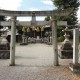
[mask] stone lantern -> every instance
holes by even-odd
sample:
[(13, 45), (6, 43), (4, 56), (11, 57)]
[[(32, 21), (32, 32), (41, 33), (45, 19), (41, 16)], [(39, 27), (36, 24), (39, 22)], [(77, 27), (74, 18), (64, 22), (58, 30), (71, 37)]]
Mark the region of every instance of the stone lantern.
[(8, 28), (6, 27), (2, 28), (4, 29), (0, 29), (0, 30), (3, 34), (0, 36), (2, 37), (1, 44), (7, 44), (8, 43), (7, 38), (6, 40)]
[(59, 55), (61, 59), (62, 58), (67, 59), (69, 58), (73, 58), (73, 50), (72, 45), (69, 39), (70, 34), (69, 36), (69, 30), (67, 26), (66, 27), (63, 31), (65, 32), (64, 38), (65, 37), (64, 41), (61, 46)]
[(28, 39), (26, 35), (25, 34), (27, 31), (25, 27), (22, 28), (23, 33), (22, 38), (22, 43), (19, 44), (22, 45), (27, 45), (28, 43)]
[(4, 29), (0, 29), (0, 31), (4, 34), (0, 35), (2, 36), (2, 39), (0, 45), (0, 59), (9, 59), (10, 57), (10, 45), (7, 40), (7, 38), (6, 40), (8, 28), (6, 27), (2, 28)]

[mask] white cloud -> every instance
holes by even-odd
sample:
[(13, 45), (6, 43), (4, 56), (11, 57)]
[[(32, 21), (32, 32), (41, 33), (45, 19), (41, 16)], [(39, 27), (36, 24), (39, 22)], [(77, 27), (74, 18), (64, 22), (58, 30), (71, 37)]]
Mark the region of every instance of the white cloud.
[(16, 10), (20, 7), (22, 0), (0, 0), (0, 7), (1, 9), (12, 10)]
[(79, 9), (77, 13), (78, 20), (80, 23), (80, 6)]
[(38, 11), (39, 9), (32, 7), (28, 9), (31, 11)]
[[(17, 20), (22, 21), (31, 21), (32, 18), (30, 17), (17, 17)], [(45, 18), (46, 17), (36, 17), (36, 21), (43, 21)]]
[(42, 21), (46, 18), (44, 17), (36, 17), (36, 20), (38, 21)]
[(17, 17), (17, 20), (22, 21), (31, 21), (31, 17)]
[(50, 0), (42, 0), (41, 2), (48, 5), (53, 5), (52, 1)]

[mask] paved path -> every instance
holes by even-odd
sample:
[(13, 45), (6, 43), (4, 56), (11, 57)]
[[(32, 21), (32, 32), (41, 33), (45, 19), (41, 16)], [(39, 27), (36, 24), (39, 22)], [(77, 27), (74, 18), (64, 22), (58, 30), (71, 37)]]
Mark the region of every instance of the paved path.
[(69, 59), (68, 60), (64, 59), (63, 60), (59, 59), (60, 65), (61, 66), (55, 67), (53, 65), (53, 54), (52, 45), (40, 44), (28, 44), (30, 45), (23, 46), (17, 45), (16, 48), (16, 66), (13, 67), (9, 66), (9, 60), (0, 60), (0, 80), (80, 80), (80, 78), (77, 76), (80, 76), (80, 75), (76, 75), (76, 74), (71, 72), (68, 68), (68, 64), (73, 60)]
[[(35, 66), (53, 66), (53, 49), (52, 45), (40, 44), (30, 44), (26, 46), (23, 46), (17, 45), (16, 50), (16, 64), (22, 65)], [(72, 60), (68, 60), (64, 59), (65, 60), (60, 60), (60, 65), (67, 65), (71, 62), (68, 62)]]

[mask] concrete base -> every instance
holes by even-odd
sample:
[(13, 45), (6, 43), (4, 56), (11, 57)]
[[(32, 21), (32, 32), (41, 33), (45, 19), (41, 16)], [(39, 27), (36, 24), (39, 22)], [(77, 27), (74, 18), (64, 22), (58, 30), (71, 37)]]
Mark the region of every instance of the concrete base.
[(10, 59), (10, 50), (0, 50), (0, 59)]
[(15, 66), (15, 64), (11, 64), (8, 66)]
[(73, 51), (72, 44), (68, 41), (64, 41), (59, 51), (61, 52), (59, 54), (60, 58), (68, 59), (73, 58)]
[(76, 64), (70, 63), (69, 65), (69, 69), (74, 72), (78, 72), (79, 71), (80, 73), (80, 64)]
[(28, 45), (28, 43), (20, 43), (20, 45)]
[(53, 44), (49, 42), (49, 43), (46, 44), (51, 45)]
[(73, 57), (73, 50), (59, 50), (59, 57), (62, 59), (72, 59)]
[(0, 59), (9, 59), (10, 57), (10, 44), (6, 44), (8, 43), (4, 44), (0, 44)]
[(37, 39), (33, 42), (36, 43), (34, 42), (38, 43), (41, 43), (41, 39)]

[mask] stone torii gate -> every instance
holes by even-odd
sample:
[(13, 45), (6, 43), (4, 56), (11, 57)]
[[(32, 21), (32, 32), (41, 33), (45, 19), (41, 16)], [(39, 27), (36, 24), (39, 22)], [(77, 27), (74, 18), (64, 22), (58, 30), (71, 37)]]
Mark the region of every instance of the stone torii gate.
[[(19, 16), (32, 16), (32, 20), (31, 24), (34, 25), (36, 24), (35, 20), (35, 16), (47, 16), (62, 15), (67, 15), (71, 12), (71, 8), (69, 11), (69, 9), (67, 10), (60, 10), (46, 11), (14, 11), (4, 10), (0, 10), (0, 15), (5, 16), (11, 16), (11, 30), (12, 34), (11, 32), (11, 37), (10, 52), (10, 66), (14, 66), (15, 64), (15, 47), (16, 33), (16, 17)], [(57, 26), (57, 22), (54, 18), (52, 21), (51, 19), (52, 31), (52, 39), (54, 39), (53, 42), (53, 58), (54, 56), (53, 60), (53, 64), (54, 66), (58, 66), (59, 64), (58, 60), (58, 56), (57, 41), (57, 28), (56, 30)]]

